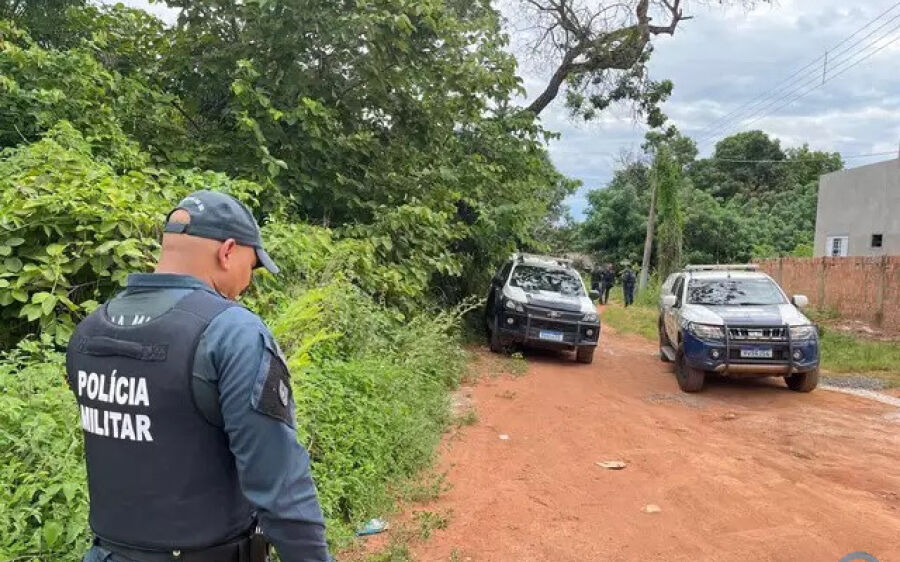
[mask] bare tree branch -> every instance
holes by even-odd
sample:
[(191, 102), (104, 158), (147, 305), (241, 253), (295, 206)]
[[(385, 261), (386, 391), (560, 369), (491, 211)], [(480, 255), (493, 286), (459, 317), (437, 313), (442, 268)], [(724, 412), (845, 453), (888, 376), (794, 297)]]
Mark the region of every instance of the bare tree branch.
[[(523, 11), (530, 14), (534, 34), (528, 50), (536, 56), (541, 52), (547, 60), (554, 59), (553, 70), (543, 91), (528, 105), (527, 110), (538, 116), (556, 97), (565, 83), (569, 83), (570, 92), (577, 94), (582, 90), (596, 90), (592, 97), (602, 107), (611, 91), (616, 99), (637, 99), (641, 94), (640, 80), (646, 81), (643, 65), (649, 55), (651, 38), (657, 35), (673, 35), (681, 23), (692, 18), (683, 14), (682, 0), (622, 0), (615, 2), (599, 0), (512, 0)], [(768, 0), (739, 0), (748, 5)], [(624, 86), (622, 80), (633, 79), (634, 83)]]

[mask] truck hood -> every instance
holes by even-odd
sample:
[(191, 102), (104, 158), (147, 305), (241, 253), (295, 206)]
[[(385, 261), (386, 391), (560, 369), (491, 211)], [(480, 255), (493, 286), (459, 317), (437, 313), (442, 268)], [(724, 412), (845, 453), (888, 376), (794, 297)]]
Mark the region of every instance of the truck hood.
[(732, 306), (686, 305), (682, 318), (687, 321), (717, 325), (727, 324), (744, 325), (802, 325), (811, 323), (808, 318), (804, 315), (792, 304), (783, 304), (779, 305), (745, 306)]
[(508, 286), (504, 288), (503, 293), (507, 298), (524, 304), (542, 307), (557, 310), (586, 313), (597, 311), (593, 304), (587, 296), (582, 296), (564, 295), (558, 292), (546, 291), (525, 291), (519, 287), (514, 287)]

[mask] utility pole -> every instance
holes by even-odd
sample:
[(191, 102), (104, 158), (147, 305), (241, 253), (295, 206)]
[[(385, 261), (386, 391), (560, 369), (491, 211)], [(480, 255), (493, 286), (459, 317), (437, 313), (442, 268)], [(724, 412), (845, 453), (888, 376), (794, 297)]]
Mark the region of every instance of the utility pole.
[(655, 181), (651, 181), (652, 188), (650, 206), (648, 216), (645, 242), (643, 254), (641, 271), (639, 279), (638, 290), (641, 291), (646, 287), (649, 275), (649, 270), (654, 232), (656, 214), (657, 186)]
[(826, 81), (827, 70), (828, 64), (828, 52), (827, 50), (825, 51), (823, 67), (822, 81), (822, 85), (824, 85)]

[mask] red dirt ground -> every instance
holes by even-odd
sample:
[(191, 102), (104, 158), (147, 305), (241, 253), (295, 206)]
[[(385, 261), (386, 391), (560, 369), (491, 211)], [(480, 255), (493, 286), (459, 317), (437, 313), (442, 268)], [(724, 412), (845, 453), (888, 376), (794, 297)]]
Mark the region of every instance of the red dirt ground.
[[(654, 343), (639, 337), (618, 335), (606, 329), (592, 365), (578, 365), (566, 354), (526, 353), (530, 369), (524, 377), (483, 378), (471, 391), (478, 422), (444, 443), (439, 462), (452, 488), (435, 502), (414, 507), (437, 512), (452, 510), (448, 526), (413, 548), (413, 560), (424, 561), (779, 561), (835, 561), (852, 551), (867, 551), (883, 562), (900, 561), (900, 411), (884, 404), (822, 390), (807, 394), (792, 393), (777, 379), (737, 382), (713, 381), (702, 394), (682, 395), (668, 366), (658, 360)], [(617, 472), (598, 467), (597, 461), (624, 460), (628, 467)], [(660, 513), (644, 513), (648, 503), (661, 507)]]

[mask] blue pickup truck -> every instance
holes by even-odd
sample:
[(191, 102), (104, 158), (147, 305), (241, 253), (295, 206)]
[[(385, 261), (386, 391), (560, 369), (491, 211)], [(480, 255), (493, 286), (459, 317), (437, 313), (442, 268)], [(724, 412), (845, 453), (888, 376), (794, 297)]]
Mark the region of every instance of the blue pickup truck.
[(696, 392), (702, 390), (708, 374), (715, 373), (732, 378), (782, 376), (791, 390), (808, 393), (817, 387), (819, 376), (819, 341), (817, 327), (799, 310), (809, 304), (804, 295), (794, 295), (790, 300), (776, 282), (753, 265), (711, 265), (688, 267), (671, 275), (662, 286), (659, 308), (659, 328), (660, 356), (663, 361), (674, 362), (678, 384), (684, 392)]

